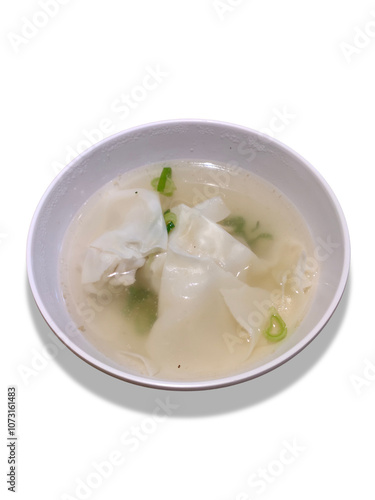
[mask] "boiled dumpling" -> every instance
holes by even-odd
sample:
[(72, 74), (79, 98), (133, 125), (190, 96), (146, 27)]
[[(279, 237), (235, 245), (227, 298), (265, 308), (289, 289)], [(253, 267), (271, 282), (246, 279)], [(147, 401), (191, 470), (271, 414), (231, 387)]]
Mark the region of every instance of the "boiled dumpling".
[(243, 340), (233, 354), (228, 356), (228, 345), (224, 333), (234, 336), (241, 333), (241, 329), (228, 308), (219, 290), (228, 287), (236, 287), (240, 282), (230, 273), (223, 270), (210, 259), (176, 253), (169, 248), (164, 266), (159, 297), (158, 318), (151, 329), (147, 343), (147, 350), (151, 359), (161, 366), (167, 366), (177, 377), (183, 372), (191, 370), (197, 377), (213, 375), (218, 363), (229, 369), (233, 369), (250, 355), (250, 344)]
[(213, 375), (218, 363), (226, 370), (234, 371), (249, 358), (267, 318), (255, 326), (252, 325), (250, 315), (256, 308), (257, 304), (269, 299), (269, 293), (259, 288), (252, 288), (245, 284), (237, 277), (246, 269), (256, 264), (258, 259), (252, 251), (233, 237), (222, 228), (201, 214), (197, 209), (181, 205), (172, 208), (177, 217), (177, 225), (170, 234), (169, 243), (162, 272), (159, 294), (158, 317), (150, 332), (146, 347), (151, 358), (161, 365), (167, 365), (177, 378), (185, 369), (194, 372), (197, 377)]
[(177, 225), (170, 234), (169, 247), (175, 251), (202, 258), (208, 257), (225, 270), (230, 272), (236, 276), (245, 270), (255, 266), (259, 260), (255, 254), (246, 246), (237, 240), (226, 231), (222, 227), (203, 216), (197, 208), (190, 208), (183, 204), (173, 208), (173, 212), (177, 215)]
[(118, 218), (118, 226), (100, 236), (91, 243), (83, 262), (82, 279), (82, 284), (95, 283), (104, 277), (111, 278), (113, 283), (117, 280), (118, 284), (128, 285), (134, 283), (136, 270), (144, 265), (146, 256), (156, 252), (166, 250), (168, 237), (158, 194), (145, 189), (121, 190), (114, 200), (116, 217)]
[(257, 303), (263, 304), (265, 300), (269, 300), (269, 294), (261, 289), (248, 287), (230, 273), (225, 271), (210, 259), (197, 257), (175, 252), (169, 249), (164, 267), (159, 297), (158, 318), (152, 328), (147, 343), (147, 350), (150, 357), (161, 366), (166, 366), (177, 377), (186, 371), (190, 371), (198, 377), (214, 375), (218, 363), (225, 370), (234, 371), (248, 359), (267, 320), (266, 316), (254, 326), (252, 322), (252, 312), (256, 314)]

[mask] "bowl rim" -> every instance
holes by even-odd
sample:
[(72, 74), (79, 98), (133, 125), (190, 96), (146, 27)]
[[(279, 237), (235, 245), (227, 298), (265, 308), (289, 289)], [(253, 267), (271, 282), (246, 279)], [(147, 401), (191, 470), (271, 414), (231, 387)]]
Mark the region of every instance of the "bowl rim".
[[(26, 254), (26, 263), (29, 285), (37, 307), (49, 327), (63, 344), (84, 361), (95, 368), (105, 373), (121, 380), (145, 387), (158, 389), (187, 391), (192, 390), (204, 390), (225, 387), (248, 381), (270, 372), (285, 363), (304, 349), (323, 329), (337, 308), (345, 290), (349, 275), (351, 250), (349, 233), (347, 223), (341, 206), (333, 190), (317, 169), (298, 153), (288, 146), (276, 139), (251, 128), (229, 122), (216, 120), (186, 118), (188, 119), (170, 119), (151, 122), (139, 125), (120, 131), (105, 138), (91, 146), (73, 159), (59, 172), (46, 189), (36, 208), (31, 221), (27, 237)], [(243, 372), (214, 379), (186, 381), (177, 381), (147, 377), (126, 372), (107, 365), (86, 352), (74, 343), (70, 337), (58, 327), (48, 310), (38, 289), (32, 262), (32, 251), (34, 232), (45, 203), (51, 192), (66, 174), (70, 170), (96, 150), (100, 149), (124, 136), (160, 127), (173, 126), (179, 125), (209, 125), (215, 127), (235, 130), (251, 134), (261, 140), (265, 139), (288, 155), (298, 160), (316, 178), (320, 185), (326, 192), (335, 209), (343, 237), (343, 245), (344, 259), (339, 282), (336, 292), (320, 321), (300, 341), (278, 357), (266, 363)]]

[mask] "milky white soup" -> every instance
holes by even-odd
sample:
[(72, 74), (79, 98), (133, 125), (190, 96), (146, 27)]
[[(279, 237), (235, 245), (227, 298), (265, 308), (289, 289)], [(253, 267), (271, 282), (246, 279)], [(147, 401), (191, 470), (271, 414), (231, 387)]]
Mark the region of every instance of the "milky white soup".
[(78, 333), (85, 336), (96, 348), (131, 373), (164, 379), (187, 381), (222, 377), (242, 372), (272, 354), (293, 332), (304, 316), (313, 295), (319, 271), (313, 256), (313, 243), (308, 229), (295, 207), (272, 185), (243, 169), (203, 162), (174, 161), (146, 166), (123, 174), (106, 185), (92, 196), (76, 215), (67, 232), (61, 256), (61, 279), (66, 305), (77, 326)]

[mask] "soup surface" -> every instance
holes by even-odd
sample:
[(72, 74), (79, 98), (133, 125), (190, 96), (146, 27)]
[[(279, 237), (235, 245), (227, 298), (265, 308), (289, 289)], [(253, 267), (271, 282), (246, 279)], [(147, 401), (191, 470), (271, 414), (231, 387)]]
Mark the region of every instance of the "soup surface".
[(66, 305), (80, 332), (100, 351), (130, 372), (160, 379), (193, 380), (222, 377), (241, 372), (268, 357), (291, 335), (304, 316), (314, 293), (319, 271), (313, 256), (313, 243), (307, 226), (294, 206), (272, 185), (241, 168), (204, 162), (179, 160), (166, 163), (148, 165), (125, 173), (104, 186), (90, 198), (75, 216), (66, 234), (61, 255), (61, 282)]

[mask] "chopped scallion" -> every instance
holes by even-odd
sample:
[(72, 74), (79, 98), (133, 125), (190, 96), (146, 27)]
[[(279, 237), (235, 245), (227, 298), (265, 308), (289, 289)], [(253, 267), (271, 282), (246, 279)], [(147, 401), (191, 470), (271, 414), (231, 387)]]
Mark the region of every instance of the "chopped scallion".
[(239, 235), (243, 235), (244, 234), (245, 224), (245, 219), (241, 216), (229, 216), (221, 222), (222, 225), (226, 227), (231, 228), (235, 234)]
[(263, 333), (267, 340), (273, 342), (277, 342), (282, 340), (286, 337), (287, 333), (287, 328), (285, 323), (277, 311), (273, 306), (271, 309), (271, 314), (268, 328), (265, 329)]
[(151, 182), (152, 187), (157, 191), (162, 194), (166, 196), (172, 196), (176, 188), (176, 187), (172, 179), (172, 171), (171, 167), (164, 167), (160, 176), (161, 177), (154, 178)]
[(169, 167), (164, 167), (160, 176), (157, 188), (157, 191), (163, 193), (165, 189), (166, 185), (167, 179), (172, 177), (172, 169)]
[(273, 238), (272, 234), (268, 233), (262, 233), (258, 235), (254, 238), (252, 239), (247, 239), (247, 241), (250, 246), (254, 244), (257, 240), (262, 239), (273, 239)]
[[(241, 216), (230, 216), (219, 223), (227, 228), (233, 234), (244, 239), (251, 248), (258, 240), (263, 239), (271, 239), (273, 238), (272, 234), (268, 233), (261, 233), (251, 238), (247, 234), (245, 226), (246, 224), (245, 219)], [(256, 224), (251, 230), (251, 234), (255, 232), (260, 228), (260, 223), (258, 220)]]
[(156, 191), (157, 189), (158, 184), (159, 180), (159, 177), (155, 178), (151, 181), (151, 185)]
[(167, 231), (168, 233), (175, 227), (177, 222), (177, 218), (176, 214), (172, 212), (168, 209), (163, 215), (164, 215), (164, 219), (166, 224)]

